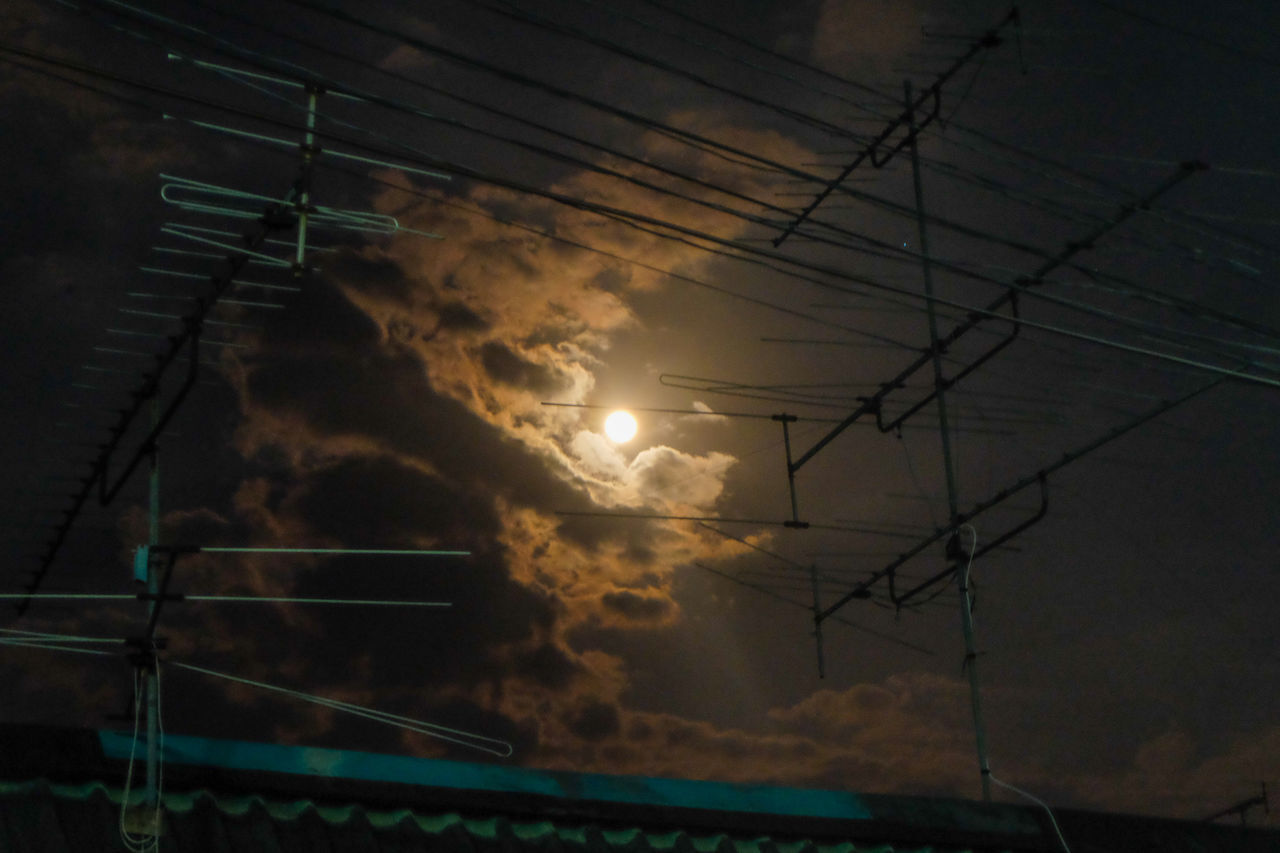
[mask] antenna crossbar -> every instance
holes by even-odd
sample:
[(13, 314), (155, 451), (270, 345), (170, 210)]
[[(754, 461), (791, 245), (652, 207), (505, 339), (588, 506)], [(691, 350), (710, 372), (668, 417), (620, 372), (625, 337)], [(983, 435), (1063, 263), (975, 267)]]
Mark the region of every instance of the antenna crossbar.
[[(772, 242), (775, 248), (779, 247), (822, 203), (841, 184), (864, 162), (870, 161), (875, 168), (882, 168), (890, 162), (895, 155), (914, 142), (918, 134), (938, 118), (941, 110), (941, 88), (947, 82), (977, 55), (1002, 43), (998, 33), (1008, 24), (1019, 21), (1016, 6), (1007, 14), (1003, 20), (971, 45), (964, 55), (957, 59), (911, 102), (905, 111), (890, 122), (834, 179), (827, 183), (811, 202), (784, 229)], [(881, 148), (898, 130), (908, 127), (907, 133), (887, 151), (881, 152)], [(911, 116), (931, 101), (933, 105), (925, 111), (924, 119), (914, 124)]]

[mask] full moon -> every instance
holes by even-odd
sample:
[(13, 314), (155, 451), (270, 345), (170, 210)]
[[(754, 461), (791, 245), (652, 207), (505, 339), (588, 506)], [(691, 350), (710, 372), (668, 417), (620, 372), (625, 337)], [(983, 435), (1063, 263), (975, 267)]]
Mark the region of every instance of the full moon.
[(619, 410), (613, 412), (605, 419), (605, 433), (614, 443), (625, 443), (634, 437), (637, 431), (637, 423), (634, 417), (626, 411)]

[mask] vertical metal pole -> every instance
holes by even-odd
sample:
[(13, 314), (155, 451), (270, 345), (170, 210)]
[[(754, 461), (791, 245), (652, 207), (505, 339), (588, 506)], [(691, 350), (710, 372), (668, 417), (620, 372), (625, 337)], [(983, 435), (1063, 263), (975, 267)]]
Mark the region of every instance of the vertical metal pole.
[(825, 678), (825, 668), (823, 638), (821, 621), (820, 616), (821, 612), (820, 593), (816, 564), (810, 564), (810, 574), (813, 602), (814, 630), (819, 678)]
[(941, 355), (938, 345), (939, 339), (935, 306), (933, 300), (933, 285), (926, 218), (923, 205), (923, 191), (918, 152), (914, 116), (911, 111), (912, 95), (912, 86), (908, 81), (904, 84), (908, 116), (909, 131), (912, 135), (910, 148), (922, 269), (926, 300), (926, 306), (934, 373), (944, 468), (946, 479), (949, 513), (949, 518), (953, 523), (958, 514), (958, 503), (951, 454), (949, 426), (944, 394)]
[(294, 269), (294, 276), (299, 277), (303, 276), (308, 224), (308, 210), (310, 199), (310, 183), (315, 152), (314, 145), (319, 89), (310, 84), (307, 88), (308, 98), (308, 108), (303, 148), (302, 180), (296, 207), (299, 211)]
[(971, 597), (969, 590), (969, 575), (970, 565), (967, 559), (960, 575), (960, 584), (962, 625), (966, 650), (965, 665), (969, 677), (972, 712), (974, 721), (976, 745), (979, 761), (983, 795), (984, 801), (990, 801), (990, 771), (987, 756), (985, 726), (982, 713), (976, 652), (975, 647)]
[[(145, 803), (153, 816), (158, 803), (158, 769), (159, 763), (158, 740), (158, 695), (155, 682), (155, 660), (153, 647), (149, 667), (143, 669), (144, 696), (146, 704), (147, 746), (146, 779), (146, 792)], [(158, 437), (150, 451), (150, 465), (148, 487), (148, 542), (152, 547), (160, 543), (160, 475)], [(148, 560), (146, 579), (147, 592), (155, 596), (159, 589), (157, 573)], [(158, 394), (151, 399), (151, 417), (153, 430), (160, 418), (160, 407)], [(154, 598), (149, 601), (148, 618), (152, 616), (159, 603)]]
[[(911, 136), (910, 149), (919, 239), (936, 394), (944, 470), (946, 481), (950, 524), (954, 525), (958, 517), (958, 500), (952, 460), (949, 425), (944, 395), (941, 356), (935, 309), (926, 217), (923, 204), (923, 191), (912, 103), (912, 88), (909, 80), (904, 87), (909, 132)], [(987, 759), (985, 727), (982, 714), (971, 605), (968, 587), (968, 567), (967, 563), (960, 577), (962, 630), (965, 644), (965, 667), (968, 674), (983, 797), (984, 801), (991, 801), (990, 772)]]
[(792, 461), (788, 424), (797, 420), (796, 416), (782, 413), (771, 416), (773, 420), (778, 421), (782, 424), (789, 490), (792, 514), (792, 518), (788, 525), (794, 527), (807, 526), (800, 523), (798, 516), (798, 506), (795, 485), (795, 467)]

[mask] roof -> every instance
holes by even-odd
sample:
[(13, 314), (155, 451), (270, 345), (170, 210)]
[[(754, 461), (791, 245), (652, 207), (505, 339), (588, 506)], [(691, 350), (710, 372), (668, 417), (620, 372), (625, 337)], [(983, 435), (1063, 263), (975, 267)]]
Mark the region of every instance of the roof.
[[(465, 851), (476, 853), (921, 853), (928, 851), (1045, 851), (1062, 849), (1043, 811), (1018, 805), (546, 771), (368, 753), (177, 736), (165, 740), (164, 836), (161, 850), (170, 851)], [(124, 850), (119, 833), (124, 772), (131, 737), (116, 733), (24, 727), (0, 727), (0, 852)], [(1280, 833), (1269, 830), (1081, 812), (1055, 813), (1074, 853), (1125, 851), (1280, 851)], [(135, 788), (129, 801), (142, 802)]]

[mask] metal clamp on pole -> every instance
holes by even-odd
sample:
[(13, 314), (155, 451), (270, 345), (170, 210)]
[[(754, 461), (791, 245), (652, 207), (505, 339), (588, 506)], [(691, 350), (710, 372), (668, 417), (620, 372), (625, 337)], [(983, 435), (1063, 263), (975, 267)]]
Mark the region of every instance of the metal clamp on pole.
[(1012, 496), (1015, 490), (1003, 492), (995, 498), (978, 506), (972, 511), (957, 518), (957, 523), (949, 530), (954, 536), (948, 541), (947, 556), (952, 562), (946, 568), (902, 594), (898, 595), (895, 587), (896, 573), (889, 573), (888, 578), (891, 602), (898, 607), (908, 606), (912, 599), (935, 585), (953, 576), (962, 566), (962, 561), (977, 558), (997, 548), (1042, 520), (1048, 512), (1047, 474), (1043, 471), (1037, 473), (1035, 480), (1040, 485), (1040, 503), (1035, 513), (1030, 517), (999, 536), (986, 543), (971, 555), (955, 554), (951, 543), (961, 528), (978, 516)]

